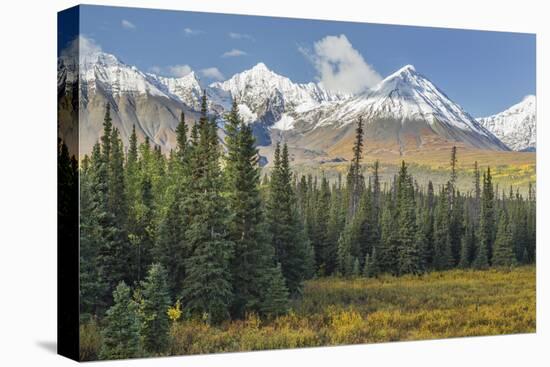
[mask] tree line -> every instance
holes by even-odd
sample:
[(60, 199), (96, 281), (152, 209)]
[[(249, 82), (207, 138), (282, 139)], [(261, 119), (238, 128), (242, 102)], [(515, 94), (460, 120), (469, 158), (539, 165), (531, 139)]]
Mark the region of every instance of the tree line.
[(220, 145), (216, 120), (208, 115), (206, 95), (203, 95), (199, 121), (190, 127), (182, 113), (176, 132), (177, 148), (167, 156), (147, 139), (139, 145), (134, 127), (126, 150), (111, 119), (110, 106), (106, 106), (102, 136), (77, 167), (62, 143), (59, 148), (61, 179), (71, 183), (80, 174), (80, 306), (82, 319), (97, 316), (104, 321), (102, 358), (123, 358), (136, 356), (139, 350), (153, 354), (162, 352), (165, 347), (169, 322), (168, 308), (177, 301), (185, 317), (197, 317), (214, 324), (243, 317), (252, 312), (268, 319), (288, 312), (290, 299), (300, 297), (303, 280), (319, 276), (377, 276), (386, 272), (397, 276), (458, 267), (483, 269), (492, 266), (511, 266), (535, 261), (535, 194), (531, 186), (526, 198), (512, 188), (499, 194), (493, 185), (490, 167), (482, 172), (476, 164), (472, 191), (463, 193), (456, 186), (456, 148), (451, 151), (451, 174), (447, 183), (436, 189), (430, 181), (427, 187), (420, 187), (408, 171), (404, 161), (392, 182), (380, 182), (378, 162), (374, 162), (366, 177), (363, 161), (363, 121), (358, 119), (352, 157), (346, 178), (330, 183), (326, 177), (297, 176), (292, 173), (287, 144), (276, 144), (271, 172), (261, 179), (261, 168), (252, 128), (240, 119), (236, 102), (225, 118), (225, 145)]

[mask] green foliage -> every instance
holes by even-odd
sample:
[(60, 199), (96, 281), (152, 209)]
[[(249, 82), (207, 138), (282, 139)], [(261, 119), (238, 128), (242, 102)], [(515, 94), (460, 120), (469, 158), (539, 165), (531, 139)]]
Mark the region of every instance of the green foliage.
[(157, 354), (163, 352), (166, 348), (168, 344), (168, 339), (169, 321), (167, 311), (171, 305), (171, 301), (168, 287), (166, 270), (159, 264), (153, 264), (150, 269), (145, 280), (142, 284), (140, 309), (139, 307), (141, 322), (141, 334), (144, 348), (148, 353)]
[(185, 200), (186, 211), (189, 216), (185, 231), (185, 240), (191, 250), (189, 257), (184, 260), (186, 274), (183, 283), (182, 298), (187, 308), (191, 313), (200, 315), (205, 314), (208, 320), (214, 323), (218, 323), (226, 319), (229, 315), (229, 310), (233, 297), (231, 282), (230, 261), (233, 254), (234, 243), (229, 240), (227, 220), (228, 215), (226, 201), (222, 194), (222, 187), (223, 183), (219, 164), (220, 155), (215, 120), (209, 120), (206, 111), (206, 95), (203, 95), (202, 105), (203, 109), (195, 134), (193, 146), (190, 156), (190, 181)]
[(397, 242), (396, 223), (391, 207), (385, 207), (382, 214), (381, 227), (381, 242), (379, 254), (379, 261), (380, 271), (384, 273), (397, 274), (398, 272), (398, 265), (397, 258), (398, 254), (397, 250), (398, 246)]
[(450, 230), (449, 232), (450, 223), (449, 204), (447, 187), (441, 193), (437, 201), (437, 204), (434, 215), (434, 256), (433, 265), (435, 269), (440, 270), (450, 269), (453, 265), (453, 260), (451, 246)]
[(338, 274), (345, 276), (351, 276), (353, 272), (354, 257), (352, 256), (351, 249), (351, 245), (354, 241), (354, 237), (353, 237), (356, 232), (352, 225), (348, 225), (344, 230), (339, 239), (338, 244), (338, 252), (337, 265)]
[(496, 221), (494, 205), (494, 189), (492, 183), (492, 179), (490, 167), (488, 167), (486, 172), (483, 173), (483, 181), (480, 216), (480, 223), (479, 227), (480, 233), (479, 238), (480, 244), (480, 248), (487, 252), (488, 264), (490, 264), (490, 259), (492, 258), (493, 248), (496, 232)]
[[(231, 217), (229, 224), (230, 239), (234, 244), (234, 255), (230, 265), (234, 299), (231, 309), (234, 317), (244, 317), (246, 312), (262, 312), (272, 314), (278, 314), (285, 309), (284, 303), (288, 297), (284, 279), (281, 283), (280, 267), (276, 270), (272, 269), (274, 262), (274, 250), (269, 241), (259, 189), (260, 181), (260, 170), (258, 162), (258, 152), (255, 146), (255, 141), (251, 127), (243, 123), (239, 116), (236, 102), (234, 102), (231, 112), (227, 115), (226, 136), (226, 144), (227, 150), (225, 170), (225, 180), (228, 202), (228, 206)], [(272, 291), (276, 291), (276, 295), (268, 294)]]
[(474, 227), (470, 221), (468, 216), (465, 216), (464, 222), (464, 226), (466, 229), (464, 235), (461, 240), (461, 249), (460, 258), (458, 266), (461, 268), (469, 268), (475, 258), (475, 251), (476, 239)]
[(281, 152), (280, 144), (277, 144), (274, 157), (274, 165), (269, 187), (269, 197), (266, 205), (268, 229), (275, 252), (276, 261), (280, 263), (290, 295), (300, 294), (302, 281), (305, 277), (305, 256), (308, 242), (304, 242), (303, 229), (299, 221), (294, 192), (291, 185), (292, 175), (289, 164), (288, 148), (285, 143)]
[(417, 233), (414, 189), (411, 176), (407, 172), (407, 168), (403, 160), (401, 169), (398, 177), (397, 210), (397, 222), (398, 230), (397, 239), (398, 243), (397, 248), (398, 260), (397, 268), (398, 274), (419, 274), (424, 271), (419, 245), (421, 245), (417, 239)]
[(347, 185), (346, 189), (348, 198), (348, 219), (354, 216), (359, 204), (360, 197), (364, 188), (364, 177), (361, 171), (361, 163), (363, 152), (363, 122), (361, 117), (358, 118), (355, 133), (355, 141), (352, 149), (353, 153), (353, 157), (347, 175)]
[(140, 331), (138, 315), (138, 305), (131, 297), (131, 293), (130, 289), (124, 282), (120, 282), (113, 293), (114, 300), (114, 304), (107, 310), (104, 322), (105, 326), (102, 332), (102, 339), (103, 341), (100, 353), (100, 359), (126, 359), (140, 356)]
[(156, 246), (154, 250), (155, 256), (155, 261), (159, 262), (166, 269), (168, 276), (168, 285), (172, 295), (178, 295), (181, 291), (185, 275), (185, 264), (183, 260), (189, 257), (190, 253), (190, 249), (184, 238), (186, 226), (184, 220), (185, 219), (182, 207), (182, 195), (181, 190), (177, 190), (159, 227)]
[(276, 264), (278, 265), (268, 270), (268, 273), (266, 278), (267, 282), (265, 285), (265, 292), (263, 292), (264, 297), (261, 301), (260, 308), (260, 312), (270, 318), (285, 314), (289, 308), (289, 295), (282, 272), (280, 264)]
[(513, 242), (512, 231), (506, 210), (501, 210), (499, 216), (498, 225), (492, 262), (494, 266), (503, 267), (508, 267), (515, 266), (517, 262), (513, 246)]

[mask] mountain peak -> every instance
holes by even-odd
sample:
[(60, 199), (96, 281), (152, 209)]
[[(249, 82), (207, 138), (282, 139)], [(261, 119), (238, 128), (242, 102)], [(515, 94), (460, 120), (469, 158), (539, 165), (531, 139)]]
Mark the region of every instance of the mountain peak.
[(181, 78), (192, 79), (198, 79), (197, 75), (196, 75), (195, 71), (190, 71), (189, 73), (181, 77)]
[(402, 80), (412, 77), (416, 77), (419, 75), (416, 71), (415, 67), (411, 64), (407, 64), (388, 76), (380, 82), (380, 84), (397, 79)]
[(416, 72), (416, 71), (415, 67), (411, 64), (408, 64), (404, 66), (397, 72), (406, 72), (404, 71), (411, 72)]
[(526, 95), (522, 100), (522, 102), (533, 103), (537, 100), (536, 99), (535, 95), (531, 95), (530, 93), (530, 95)]
[(124, 65), (124, 63), (120, 61), (117, 57), (111, 54), (100, 51), (81, 53), (79, 57), (79, 64), (82, 66), (80, 67), (85, 69), (94, 65), (99, 65), (105, 67), (113, 66)]
[(254, 67), (253, 66), (251, 70), (266, 71), (271, 71), (263, 62), (258, 62)]

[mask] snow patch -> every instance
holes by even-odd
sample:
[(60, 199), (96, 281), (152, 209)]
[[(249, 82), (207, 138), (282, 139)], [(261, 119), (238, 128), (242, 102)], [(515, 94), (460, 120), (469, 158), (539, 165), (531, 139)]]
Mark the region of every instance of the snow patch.
[(271, 129), (276, 129), (284, 131), (290, 130), (294, 128), (294, 123), (295, 121), (293, 117), (286, 113), (283, 113), (280, 119), (271, 126)]
[(251, 111), (249, 107), (245, 104), (238, 104), (238, 109), (240, 117), (242, 118), (244, 123), (248, 124), (253, 122), (257, 120), (257, 114)]

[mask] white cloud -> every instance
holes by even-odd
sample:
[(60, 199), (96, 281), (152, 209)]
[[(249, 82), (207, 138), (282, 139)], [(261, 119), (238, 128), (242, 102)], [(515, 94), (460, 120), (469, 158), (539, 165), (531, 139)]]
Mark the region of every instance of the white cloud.
[(132, 30), (136, 29), (136, 26), (131, 22), (125, 19), (124, 18), (121, 22), (122, 27), (126, 29)]
[(180, 65), (174, 65), (170, 66), (167, 68), (170, 75), (176, 77), (182, 77), (192, 72), (192, 68), (188, 65), (186, 64), (182, 64)]
[(172, 65), (163, 67), (156, 65), (151, 66), (148, 70), (153, 74), (167, 76), (179, 78), (187, 75), (193, 71), (189, 65), (185, 64), (181, 64), (179, 65)]
[(103, 51), (99, 44), (97, 44), (95, 40), (87, 37), (83, 35), (79, 35), (67, 45), (67, 47), (61, 51), (62, 56), (69, 57), (74, 57), (77, 55), (81, 58)]
[(162, 68), (158, 66), (153, 66), (149, 68), (149, 71), (155, 74), (161, 74), (162, 72)]
[(231, 50), (226, 52), (222, 54), (222, 57), (226, 58), (229, 57), (235, 57), (247, 55), (248, 54), (244, 51), (237, 49), (233, 49)]
[(361, 54), (354, 48), (345, 35), (337, 36), (327, 36), (315, 43), (313, 53), (303, 47), (299, 47), (299, 51), (311, 60), (319, 74), (318, 78), (327, 89), (350, 93), (359, 93), (377, 84), (382, 78), (365, 60)]
[(249, 40), (253, 41), (254, 39), (251, 35), (247, 34), (233, 32), (229, 32), (231, 33), (228, 33), (228, 36), (233, 39), (248, 40)]
[(221, 80), (225, 79), (224, 75), (220, 72), (218, 68), (214, 67), (209, 67), (211, 68), (207, 68), (200, 70), (201, 74), (205, 77), (210, 78), (216, 80)]
[(204, 32), (201, 30), (189, 28), (184, 28), (184, 32), (186, 36), (193, 36), (198, 35)]

